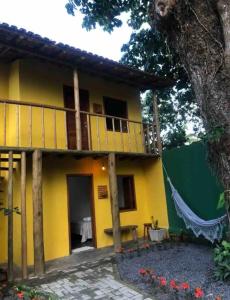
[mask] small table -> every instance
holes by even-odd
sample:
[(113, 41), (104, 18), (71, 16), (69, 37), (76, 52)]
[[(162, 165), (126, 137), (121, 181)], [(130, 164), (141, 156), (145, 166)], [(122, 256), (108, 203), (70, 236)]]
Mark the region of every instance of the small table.
[[(138, 225), (128, 225), (124, 226), (120, 226), (120, 232), (122, 233), (127, 232), (131, 232), (132, 234), (133, 240), (136, 241), (137, 241), (137, 231)], [(107, 234), (113, 234), (113, 228), (106, 228), (108, 229), (104, 229), (104, 232)]]
[(145, 241), (147, 237), (150, 241), (149, 230), (150, 229), (152, 228), (152, 223), (144, 223), (144, 239)]

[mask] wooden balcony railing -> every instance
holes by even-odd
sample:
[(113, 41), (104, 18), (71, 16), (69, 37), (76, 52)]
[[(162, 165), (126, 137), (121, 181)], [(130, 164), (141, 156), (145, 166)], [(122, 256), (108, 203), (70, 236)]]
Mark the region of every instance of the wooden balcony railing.
[[(3, 100), (0, 100), (0, 147), (36, 148), (70, 150), (77, 150), (76, 125), (77, 110), (60, 107), (13, 100)], [(81, 135), (81, 149), (92, 151), (110, 151), (140, 153), (150, 153), (159, 154), (159, 140), (156, 125), (149, 124), (127, 119), (81, 111), (80, 113), (81, 125), (80, 131)]]

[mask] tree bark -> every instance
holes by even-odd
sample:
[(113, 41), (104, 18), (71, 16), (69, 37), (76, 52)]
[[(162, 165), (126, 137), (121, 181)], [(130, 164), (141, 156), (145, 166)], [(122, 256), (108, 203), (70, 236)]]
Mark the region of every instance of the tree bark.
[(229, 71), (230, 69), (230, 4), (229, 0), (219, 0), (217, 4), (218, 11), (221, 18), (223, 30), (225, 46), (225, 64)]
[[(230, 190), (230, 79), (229, 75), (230, 31), (230, 5), (229, 0), (205, 0), (201, 1), (189, 0), (177, 0), (177, 2), (168, 0), (155, 0), (153, 7), (154, 9), (150, 16), (158, 19), (159, 30), (163, 31), (166, 34), (170, 44), (177, 51), (191, 81), (200, 111), (207, 133), (207, 137), (209, 149), (209, 159), (226, 191)], [(226, 196), (226, 205), (229, 217), (230, 197)], [(228, 191), (225, 195), (229, 195)]]

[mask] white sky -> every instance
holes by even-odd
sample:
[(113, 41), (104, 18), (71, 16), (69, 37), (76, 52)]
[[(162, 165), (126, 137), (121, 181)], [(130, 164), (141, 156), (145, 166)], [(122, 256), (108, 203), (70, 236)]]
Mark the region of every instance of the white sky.
[(60, 42), (100, 55), (116, 60), (121, 59), (121, 54), (120, 50), (122, 45), (128, 41), (132, 30), (126, 24), (121, 28), (117, 29), (111, 34), (104, 32), (100, 29), (93, 30), (89, 32), (81, 28), (82, 16), (78, 14), (74, 17), (67, 14), (65, 7), (67, 0), (0, 0), (0, 22), (3, 23), (3, 22), (20, 27), (38, 34), (44, 37)]

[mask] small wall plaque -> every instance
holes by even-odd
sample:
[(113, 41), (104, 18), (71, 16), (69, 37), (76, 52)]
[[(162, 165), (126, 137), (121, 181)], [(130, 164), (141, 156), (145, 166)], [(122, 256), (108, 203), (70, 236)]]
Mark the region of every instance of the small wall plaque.
[(97, 114), (103, 114), (103, 109), (101, 104), (99, 104), (93, 103), (93, 112)]
[(106, 185), (100, 185), (102, 186), (98, 186), (98, 199), (107, 199), (108, 197), (108, 190)]

